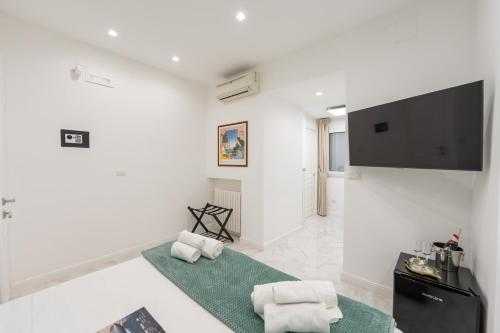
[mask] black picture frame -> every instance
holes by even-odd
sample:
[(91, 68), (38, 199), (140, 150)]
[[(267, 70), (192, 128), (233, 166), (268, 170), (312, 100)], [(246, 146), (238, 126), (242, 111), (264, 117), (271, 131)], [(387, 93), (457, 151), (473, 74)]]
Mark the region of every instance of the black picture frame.
[[(217, 148), (218, 166), (221, 167), (248, 167), (248, 121), (241, 121), (239, 122), (231, 123), (229, 124), (219, 125), (217, 129), (218, 144)], [(222, 138), (222, 134), (224, 130), (237, 128), (242, 126), (242, 139), (244, 143), (244, 159), (242, 162), (226, 161), (221, 160)]]

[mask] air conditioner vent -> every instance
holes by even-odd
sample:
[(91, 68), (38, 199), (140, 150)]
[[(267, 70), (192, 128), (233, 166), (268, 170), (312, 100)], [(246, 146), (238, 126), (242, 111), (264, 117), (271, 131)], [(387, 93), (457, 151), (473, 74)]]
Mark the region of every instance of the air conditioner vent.
[(238, 99), (248, 96), (256, 94), (260, 91), (259, 76), (257, 72), (253, 71), (243, 74), (242, 74), (225, 82), (221, 83), (216, 86), (216, 95), (219, 100), (223, 102), (227, 102)]

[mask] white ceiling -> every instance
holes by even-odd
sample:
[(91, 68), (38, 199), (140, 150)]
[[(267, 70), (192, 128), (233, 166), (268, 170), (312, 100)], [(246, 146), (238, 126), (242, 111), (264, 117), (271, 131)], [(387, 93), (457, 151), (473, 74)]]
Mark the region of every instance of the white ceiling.
[[(315, 118), (319, 118), (332, 117), (326, 110), (327, 107), (332, 106), (346, 105), (345, 72), (340, 72), (288, 85), (273, 92), (274, 95), (295, 105), (303, 110), (307, 114)], [(316, 96), (316, 92), (322, 92), (322, 96)]]
[[(370, 19), (409, 4), (415, 0), (234, 0), (0, 0), (0, 10), (4, 12), (48, 27), (79, 39), (196, 81), (212, 83), (237, 72), (268, 61), (354, 27)], [(240, 9), (246, 13), (247, 19), (241, 23), (236, 21), (235, 15)], [(120, 35), (113, 39), (107, 35), (108, 29), (115, 29)], [(174, 54), (182, 59), (178, 64), (170, 60)]]

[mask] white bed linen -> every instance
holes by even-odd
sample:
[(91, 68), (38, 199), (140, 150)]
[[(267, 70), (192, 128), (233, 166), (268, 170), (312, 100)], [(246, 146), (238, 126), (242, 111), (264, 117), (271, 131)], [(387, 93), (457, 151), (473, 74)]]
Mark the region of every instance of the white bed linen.
[(147, 262), (144, 258), (140, 257), (123, 263), (61, 284), (12, 301), (0, 306), (0, 333), (92, 333), (144, 306), (168, 333), (206, 332), (229, 333), (233, 331), (191, 299)]
[(0, 332), (4, 333), (93, 333), (115, 321), (144, 306), (168, 333), (207, 332), (227, 333), (234, 332), (192, 300), (141, 257), (67, 282), (22, 298), (0, 305)]

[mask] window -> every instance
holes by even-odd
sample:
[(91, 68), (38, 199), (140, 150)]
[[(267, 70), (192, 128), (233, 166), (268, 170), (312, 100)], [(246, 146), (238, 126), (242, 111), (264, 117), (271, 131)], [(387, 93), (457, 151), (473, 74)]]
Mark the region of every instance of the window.
[(335, 172), (344, 172), (345, 160), (345, 132), (335, 132), (329, 134), (329, 170)]

